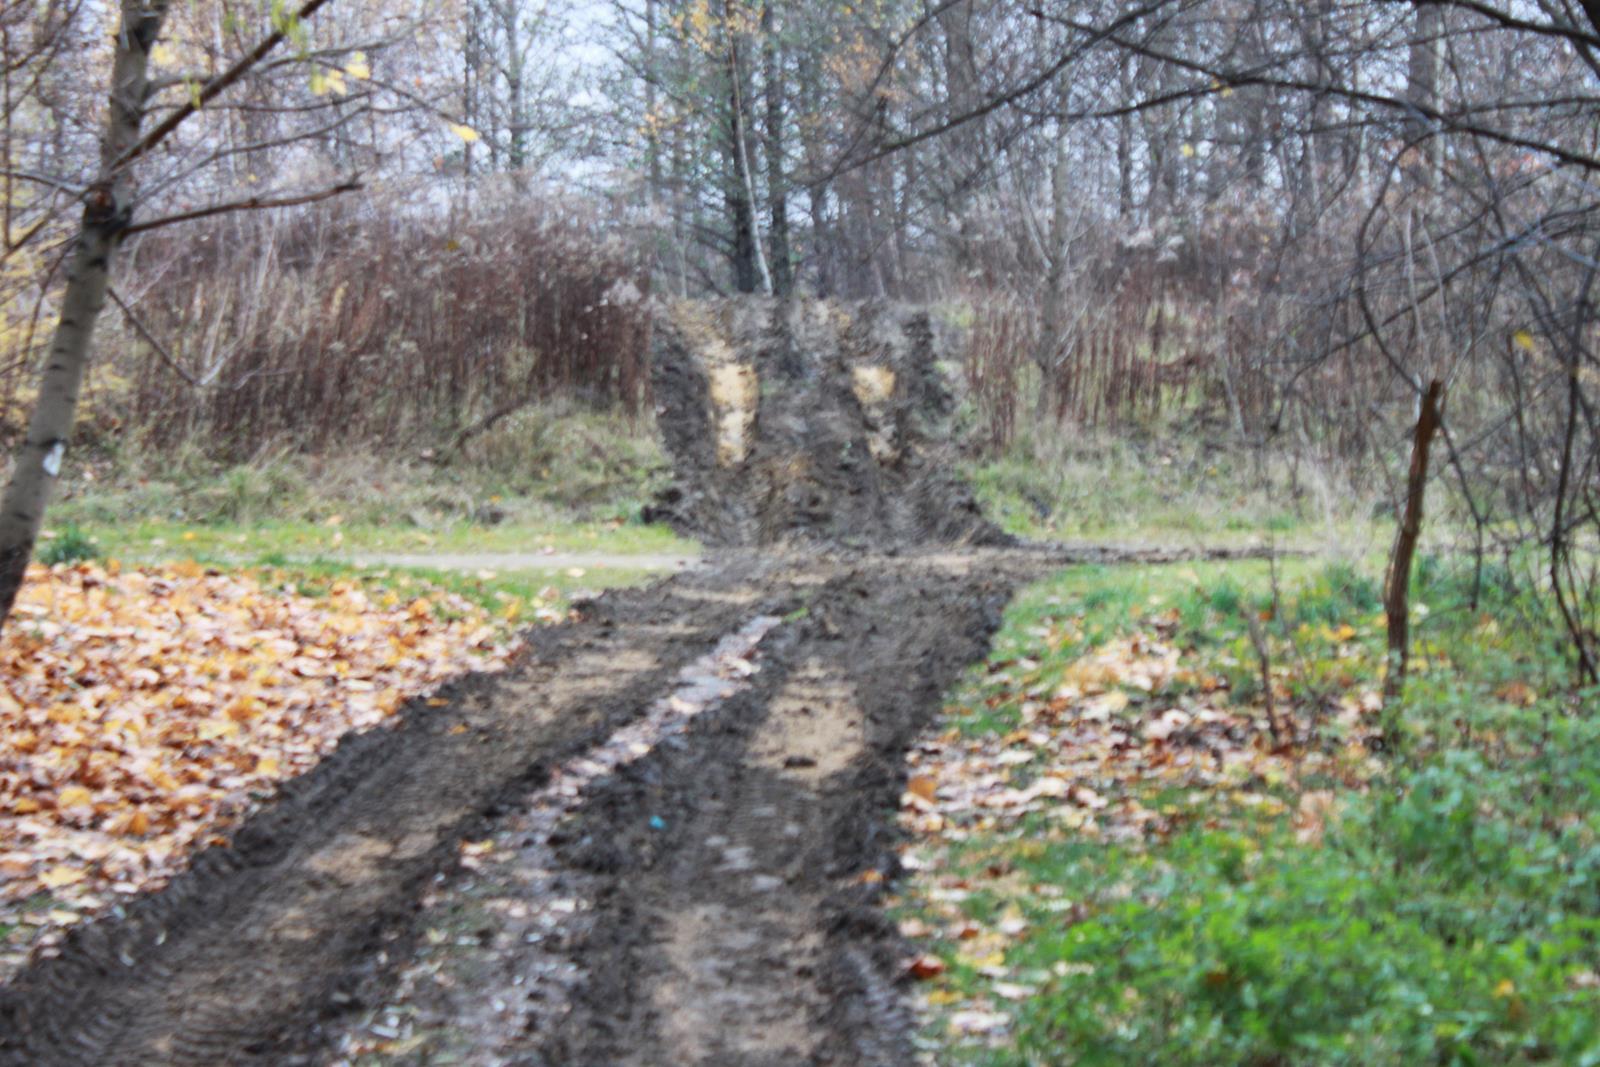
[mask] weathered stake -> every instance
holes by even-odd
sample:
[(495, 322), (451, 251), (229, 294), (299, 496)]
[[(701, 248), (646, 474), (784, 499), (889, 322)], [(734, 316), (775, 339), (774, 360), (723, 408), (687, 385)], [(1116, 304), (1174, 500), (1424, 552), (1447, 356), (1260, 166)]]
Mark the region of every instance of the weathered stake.
[(1399, 697), (1406, 677), (1409, 653), (1409, 586), (1414, 556), (1422, 525), (1424, 497), (1431, 445), (1441, 423), (1444, 385), (1439, 379), (1433, 379), (1424, 393), (1414, 432), (1405, 506), (1390, 558), (1384, 593), (1384, 604), (1387, 626), (1388, 668), (1385, 675), (1383, 695), (1386, 707)]

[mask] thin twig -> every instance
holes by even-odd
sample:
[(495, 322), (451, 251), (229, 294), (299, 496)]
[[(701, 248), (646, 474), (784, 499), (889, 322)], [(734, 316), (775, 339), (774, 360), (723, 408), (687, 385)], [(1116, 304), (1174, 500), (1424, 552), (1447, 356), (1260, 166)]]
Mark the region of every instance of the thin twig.
[(121, 310), (129, 323), (140, 336), (151, 346), (163, 363), (192, 387), (200, 388), (202, 384), (186, 372), (161, 342), (145, 325), (138, 317), (130, 306), (114, 288), (108, 287), (107, 293)]
[(318, 202), (364, 188), (359, 181), (352, 180), (312, 193), (275, 199), (255, 197), (244, 200), (212, 205), (191, 211), (131, 225), (124, 232), (130, 235), (180, 223), (238, 211), (266, 210), (274, 208), (300, 206)]

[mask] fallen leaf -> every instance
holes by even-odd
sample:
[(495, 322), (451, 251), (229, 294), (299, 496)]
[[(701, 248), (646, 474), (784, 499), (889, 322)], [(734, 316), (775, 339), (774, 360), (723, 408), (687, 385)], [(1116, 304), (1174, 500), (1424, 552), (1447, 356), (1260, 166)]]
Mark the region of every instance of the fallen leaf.
[(57, 889), (78, 883), (84, 880), (87, 876), (86, 872), (81, 869), (62, 865), (58, 865), (44, 872), (38, 879), (39, 883), (47, 889)]

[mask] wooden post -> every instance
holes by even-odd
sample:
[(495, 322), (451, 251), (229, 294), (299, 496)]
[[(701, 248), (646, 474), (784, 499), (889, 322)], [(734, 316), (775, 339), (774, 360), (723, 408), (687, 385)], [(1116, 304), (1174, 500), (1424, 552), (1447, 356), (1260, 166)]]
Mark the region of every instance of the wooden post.
[(1386, 706), (1399, 697), (1406, 675), (1409, 651), (1409, 585), (1416, 545), (1421, 531), (1424, 497), (1431, 445), (1442, 420), (1444, 383), (1434, 378), (1423, 395), (1414, 432), (1405, 506), (1392, 551), (1385, 586), (1384, 603), (1387, 625), (1388, 664), (1384, 684), (1384, 699)]

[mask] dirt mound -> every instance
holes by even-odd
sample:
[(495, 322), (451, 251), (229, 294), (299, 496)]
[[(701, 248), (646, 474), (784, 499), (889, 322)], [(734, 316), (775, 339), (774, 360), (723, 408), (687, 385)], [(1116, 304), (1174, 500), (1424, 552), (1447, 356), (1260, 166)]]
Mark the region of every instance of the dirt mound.
[(1000, 545), (1010, 539), (984, 517), (969, 487), (955, 473), (949, 434), (953, 400), (937, 366), (935, 332), (927, 311), (882, 305), (741, 298), (716, 301), (686, 301), (667, 307), (657, 318), (651, 374), (658, 422), (677, 477), (649, 515), (712, 545), (741, 545), (820, 542), (882, 546), (930, 543)]

